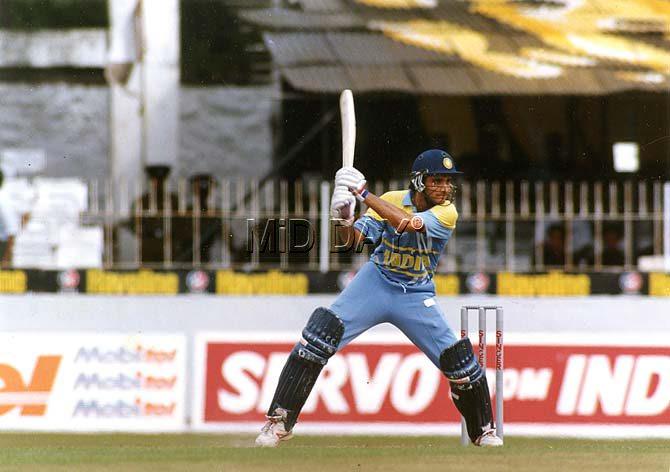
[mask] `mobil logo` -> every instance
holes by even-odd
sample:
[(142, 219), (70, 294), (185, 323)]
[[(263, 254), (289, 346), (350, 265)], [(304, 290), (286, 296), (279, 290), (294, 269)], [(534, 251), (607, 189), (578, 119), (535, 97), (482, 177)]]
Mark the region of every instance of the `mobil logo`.
[(141, 372), (133, 374), (120, 373), (112, 375), (103, 375), (99, 373), (81, 373), (77, 375), (74, 384), (74, 389), (82, 389), (87, 390), (91, 389), (104, 390), (138, 390), (142, 389), (151, 390), (169, 390), (174, 388), (177, 381), (177, 376), (162, 376), (146, 375)]
[(176, 349), (170, 350), (162, 350), (151, 347), (146, 347), (140, 344), (133, 347), (120, 346), (116, 347), (104, 347), (96, 346), (79, 348), (75, 356), (75, 362), (88, 363), (115, 364), (150, 363), (157, 363), (157, 364), (174, 362), (177, 353)]
[(61, 356), (55, 355), (38, 356), (31, 371), (26, 371), (12, 364), (0, 362), (0, 416), (18, 408), (21, 416), (41, 416), (45, 414), (50, 394), (53, 388), (61, 360)]
[(117, 418), (132, 418), (141, 416), (141, 401), (130, 402), (121, 400), (111, 402), (104, 402), (97, 400), (80, 400), (76, 403), (72, 417)]
[[(416, 421), (441, 422), (457, 420), (456, 411), (448, 395), (448, 384), (440, 371), (420, 352), (412, 345), (382, 345), (352, 344), (329, 360), (313, 389), (301, 415), (301, 421)], [(257, 420), (270, 404), (281, 371), (292, 346), (288, 344), (238, 344), (208, 343), (205, 385), (205, 421), (224, 421)]]
[(137, 397), (134, 401), (126, 401), (122, 400), (112, 401), (101, 401), (97, 399), (89, 400), (80, 400), (76, 403), (72, 416), (86, 418), (116, 418), (121, 419), (143, 417), (165, 417), (172, 416), (176, 410), (176, 402), (171, 402), (167, 403), (149, 402), (144, 401)]
[(74, 384), (74, 389), (83, 389), (87, 390), (91, 389), (106, 390), (137, 390), (141, 388), (142, 384), (141, 374), (134, 375), (129, 375), (122, 373), (115, 375), (101, 375), (97, 373), (90, 374), (84, 373), (80, 373), (77, 377)]

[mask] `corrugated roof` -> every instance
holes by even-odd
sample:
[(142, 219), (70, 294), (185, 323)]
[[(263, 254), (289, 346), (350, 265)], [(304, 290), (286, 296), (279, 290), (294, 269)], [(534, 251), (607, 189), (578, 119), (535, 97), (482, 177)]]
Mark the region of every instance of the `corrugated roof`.
[(488, 43), (488, 50), (497, 52), (501, 52), (511, 54), (516, 54), (520, 48), (520, 43), (524, 45), (524, 41), (519, 41), (519, 38), (515, 38), (514, 36), (508, 36), (498, 33), (490, 33), (485, 36)]
[(552, 87), (551, 92), (542, 92), (545, 93), (551, 93), (563, 95), (597, 95), (604, 92), (611, 91), (603, 86), (599, 80), (595, 69), (589, 68), (572, 68), (568, 73), (552, 81), (549, 81), (548, 86)]
[(482, 85), (479, 81), (477, 76), (474, 72), (475, 68), (468, 65), (430, 66), (411, 66), (410, 73), (421, 94), (434, 95), (477, 95), (486, 93), (482, 89)]
[(634, 90), (653, 91), (661, 91), (670, 92), (670, 84), (666, 75), (664, 78), (662, 75), (648, 72), (641, 72), (637, 70), (601, 70), (594, 70), (595, 75), (604, 88), (608, 88), (612, 92), (622, 92)]
[[(515, 95), (522, 94), (539, 95), (543, 93), (538, 80), (525, 79), (507, 76), (489, 71), (479, 68), (474, 68), (473, 73), (476, 74), (478, 82), (481, 84), (481, 88), (486, 94), (493, 95)], [(543, 79), (543, 83), (549, 81)]]
[(347, 12), (339, 13), (335, 13), (326, 11), (312, 12), (304, 12), (277, 8), (269, 9), (251, 10), (240, 12), (241, 17), (264, 28), (279, 30), (316, 30), (350, 28), (364, 28), (366, 23), (364, 19), (355, 14)]
[(599, 81), (593, 70), (583, 69), (573, 69), (571, 73), (556, 77), (539, 80), (526, 79), (506, 76), (478, 68), (474, 72), (481, 84), (481, 88), (488, 94), (497, 95), (584, 95), (597, 95), (608, 91)]
[(457, 60), (456, 56), (450, 56), (408, 45), (402, 44), (380, 34), (360, 33), (349, 33), (335, 32), (326, 35), (336, 55), (341, 62), (351, 64), (394, 64), (399, 65), (407, 63), (446, 62), (452, 60)]
[(324, 33), (264, 33), (263, 38), (266, 45), (273, 57), (276, 63), (281, 66), (319, 63), (324, 64), (328, 63), (332, 64), (337, 62), (338, 58), (333, 51)]
[[(656, 76), (650, 76), (647, 82), (640, 68), (630, 68), (623, 71), (603, 70), (591, 67), (566, 67), (566, 72), (560, 76), (538, 80), (510, 76), (467, 64), (456, 56), (445, 56), (425, 51), (415, 57), (406, 51), (399, 53), (388, 38), (357, 33), (353, 34), (339, 33), (322, 34), (318, 33), (266, 33), (263, 38), (285, 77), (296, 89), (314, 92), (321, 91), (334, 92), (343, 88), (351, 88), (357, 91), (398, 91), (437, 95), (556, 94), (594, 95), (632, 90), (657, 90), (662, 86), (667, 87), (667, 82), (659, 82)], [(616, 76), (614, 72), (628, 73), (629, 81)], [(509, 42), (500, 42), (495, 48), (509, 46)]]
[(608, 70), (600, 69), (602, 70), (594, 70), (593, 73), (603, 89), (611, 93), (617, 93), (629, 90), (634, 87), (634, 84), (624, 81), (616, 77), (612, 71)]
[(343, 66), (310, 66), (285, 68), (281, 69), (283, 75), (286, 79), (294, 88), (308, 92), (326, 92), (331, 93), (338, 92), (347, 88), (351, 88), (351, 82)]
[(463, 25), (467, 25), (474, 30), (490, 33), (495, 32), (506, 35), (518, 34), (518, 31), (504, 26), (483, 16), (475, 14), (471, 11), (469, 3), (464, 1), (444, 1), (438, 3), (436, 7), (425, 12), (425, 17), (429, 18), (435, 21), (440, 21), (444, 20)]
[(342, 11), (346, 9), (345, 4), (340, 0), (294, 0), (306, 11), (322, 11), (333, 12)]
[(283, 75), (294, 88), (308, 92), (317, 92), (338, 93), (344, 89), (351, 89), (356, 92), (364, 92), (385, 91), (414, 93), (416, 89), (409, 76), (403, 67), (393, 66), (356, 67), (346, 66), (296, 66), (281, 69)]
[(351, 87), (344, 87), (357, 91), (365, 92), (380, 91), (411, 92), (415, 92), (416, 88), (402, 67), (392, 66), (378, 66), (372, 67), (368, 66), (348, 67), (347, 71), (351, 79)]
[[(346, 87), (361, 91), (396, 91), (446, 95), (509, 94), (601, 94), (632, 90), (668, 91), (670, 74), (670, 35), (636, 33), (628, 27), (653, 20), (655, 31), (670, 30), (670, 15), (656, 12), (652, 0), (641, 0), (631, 5), (607, 0), (588, 0), (572, 9), (552, 8), (552, 16), (541, 16), (537, 7), (512, 0), (483, 1), (445, 0), (437, 2), (434, 8), (390, 8), (399, 3), (381, 0), (366, 4), (361, 0), (293, 0), (291, 9), (277, 8), (245, 12), (243, 17), (274, 32), (264, 34), (265, 43), (286, 79), (297, 89), (309, 91), (336, 91)], [(616, 35), (617, 24), (630, 29)]]

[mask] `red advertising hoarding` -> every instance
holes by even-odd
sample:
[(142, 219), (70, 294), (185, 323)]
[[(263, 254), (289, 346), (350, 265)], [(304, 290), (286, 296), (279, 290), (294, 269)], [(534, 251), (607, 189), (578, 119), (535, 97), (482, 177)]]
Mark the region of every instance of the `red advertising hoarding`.
[[(653, 343), (635, 345), (597, 340), (590, 344), (568, 339), (561, 344), (559, 336), (518, 336), (505, 344), (504, 363), (505, 432), (522, 434), (555, 434), (609, 436), (670, 436), (670, 346)], [(343, 432), (454, 433), (458, 427), (459, 416), (448, 394), (448, 382), (417, 348), (396, 336), (368, 336), (348, 346), (329, 361), (305, 406), (299, 421), (300, 431)], [(261, 425), (285, 360), (293, 345), (289, 338), (275, 335), (262, 336), (254, 335), (201, 336), (197, 345), (199, 372), (195, 378), (194, 417), (196, 429), (249, 430)], [(488, 368), (487, 373), (491, 393), (495, 395), (495, 370)], [(488, 366), (494, 365), (494, 345), (489, 345)]]

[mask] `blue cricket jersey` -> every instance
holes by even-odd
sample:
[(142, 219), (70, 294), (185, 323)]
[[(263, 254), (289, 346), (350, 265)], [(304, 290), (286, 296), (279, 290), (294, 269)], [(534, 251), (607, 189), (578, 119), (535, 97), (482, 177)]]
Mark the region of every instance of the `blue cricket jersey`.
[(377, 246), (371, 256), (371, 260), (386, 278), (403, 286), (427, 284), (431, 282), (441, 254), (456, 225), (458, 214), (454, 204), (448, 201), (422, 212), (417, 212), (411, 200), (410, 190), (385, 192), (380, 198), (411, 214), (422, 217), (425, 227), (425, 233), (407, 232), (397, 235), (394, 227), (373, 210), (369, 209), (353, 226), (368, 240)]

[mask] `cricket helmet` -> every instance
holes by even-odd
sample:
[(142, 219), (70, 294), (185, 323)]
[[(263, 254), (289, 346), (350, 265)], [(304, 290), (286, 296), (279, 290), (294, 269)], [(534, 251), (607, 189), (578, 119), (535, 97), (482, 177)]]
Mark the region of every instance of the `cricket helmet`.
[(410, 176), (412, 188), (421, 193), (425, 188), (423, 180), (426, 175), (447, 174), (463, 174), (463, 172), (458, 171), (452, 157), (445, 151), (438, 149), (430, 149), (418, 155), (413, 164)]

